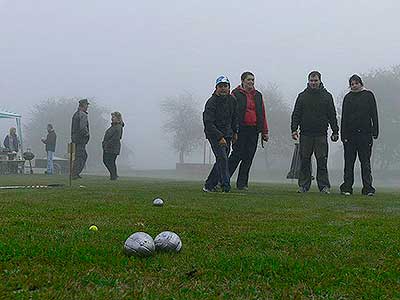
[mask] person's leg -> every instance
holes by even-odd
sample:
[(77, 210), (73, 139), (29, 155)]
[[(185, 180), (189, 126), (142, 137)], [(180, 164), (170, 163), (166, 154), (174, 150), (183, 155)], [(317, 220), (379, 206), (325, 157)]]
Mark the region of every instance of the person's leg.
[(356, 142), (355, 144), (354, 138), (352, 138), (348, 140), (349, 141), (343, 143), (344, 149), (344, 177), (343, 175), (344, 182), (341, 184), (340, 189), (341, 193), (348, 193), (352, 194), (353, 192), (354, 176), (354, 164), (356, 159), (357, 153)]
[(242, 159), (242, 156), (243, 148), (245, 145), (245, 132), (241, 131), (238, 134), (238, 138), (235, 144), (232, 145), (232, 151), (230, 155), (228, 160), (229, 170), (230, 176), (232, 177)]
[(300, 135), (300, 141), (299, 145), (300, 149), (300, 167), (299, 178), (298, 183), (299, 187), (305, 191), (309, 191), (311, 184), (311, 158), (314, 148), (314, 138), (308, 136)]
[(73, 169), (73, 177), (79, 177), (79, 176), (83, 169), (85, 165), (87, 158), (87, 153), (85, 147), (87, 146), (84, 144), (76, 144), (76, 152), (74, 164)]
[(372, 185), (372, 180), (373, 182), (371, 171), (371, 165), (370, 160), (372, 152), (372, 147), (373, 141), (371, 136), (360, 135), (359, 137), (357, 146), (358, 154), (361, 166), (361, 173), (363, 186), (362, 190), (362, 194), (366, 195), (375, 193), (375, 189)]
[(247, 133), (246, 139), (246, 143), (243, 148), (242, 155), (242, 161), (239, 168), (239, 172), (237, 182), (237, 188), (240, 189), (247, 188), (248, 184), (249, 174), (253, 159), (257, 149), (258, 139), (258, 135), (256, 129), (251, 128)]
[(54, 159), (54, 152), (50, 151), (47, 151), (47, 175), (52, 175), (54, 170), (53, 157)]
[(111, 168), (110, 159), (110, 154), (105, 152), (103, 152), (103, 162), (110, 174), (110, 179), (111, 177), (112, 172)]
[(220, 180), (223, 191), (228, 192), (229, 192), (231, 188), (230, 181), (230, 176), (228, 159), (230, 150), (230, 140), (227, 139), (227, 145), (221, 147), (221, 155), (219, 159), (219, 170)]
[(117, 154), (112, 154), (110, 161), (111, 173), (111, 178), (112, 180), (116, 180), (118, 178), (117, 174), (116, 163)]
[(221, 147), (219, 145), (217, 141), (209, 140), (210, 145), (216, 160), (211, 171), (210, 172), (205, 182), (205, 183), (204, 187), (209, 190), (213, 190), (217, 185), (219, 182), (220, 175), (219, 174), (219, 164), (218, 166), (219, 161), (218, 158), (220, 150)]
[(317, 164), (317, 184), (320, 191), (321, 191), (325, 188), (330, 188), (330, 185), (328, 171), (327, 167), (328, 155), (328, 145), (327, 136), (320, 136), (315, 138), (315, 153)]

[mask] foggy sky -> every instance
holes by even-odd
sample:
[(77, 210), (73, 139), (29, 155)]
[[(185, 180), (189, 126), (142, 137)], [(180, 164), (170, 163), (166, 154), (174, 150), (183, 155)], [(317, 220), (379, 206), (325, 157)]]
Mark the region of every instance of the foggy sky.
[[(248, 69), (256, 74), (256, 84), (277, 83), (291, 105), (294, 101), (297, 93), (305, 87), (307, 73), (314, 69), (321, 71), (324, 84), (334, 95), (338, 95), (346, 88), (349, 75), (399, 64), (400, 42), (398, 31), (400, 2), (395, 0), (369, 1), (305, 1), (203, 1), (61, 0), (0, 0), (0, 108), (22, 113), (27, 119), (31, 106), (49, 98), (66, 97), (95, 97), (99, 104), (122, 112), (126, 123), (124, 141), (133, 147), (135, 154), (133, 165), (137, 168), (169, 168), (174, 166), (177, 156), (168, 145), (160, 126), (159, 101), (168, 96), (173, 96), (185, 91), (191, 92), (204, 103), (213, 90), (215, 78), (221, 74), (227, 75), (235, 87), (239, 82), (240, 74)], [(6, 132), (0, 134), (1, 141)]]

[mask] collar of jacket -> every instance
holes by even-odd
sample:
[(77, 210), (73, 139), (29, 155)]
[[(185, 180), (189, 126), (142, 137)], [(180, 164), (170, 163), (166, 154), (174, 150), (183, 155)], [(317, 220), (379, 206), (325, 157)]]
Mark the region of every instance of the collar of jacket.
[(253, 90), (247, 91), (240, 85), (235, 89), (237, 90), (243, 94), (248, 95), (250, 95), (254, 97), (256, 93), (256, 89), (255, 88), (251, 89)]

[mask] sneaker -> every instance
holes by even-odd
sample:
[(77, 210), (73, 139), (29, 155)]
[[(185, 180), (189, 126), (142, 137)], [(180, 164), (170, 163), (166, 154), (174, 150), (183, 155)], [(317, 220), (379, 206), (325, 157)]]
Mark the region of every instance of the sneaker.
[(212, 190), (207, 188), (204, 186), (202, 189), (203, 192), (210, 193), (212, 192)]
[(352, 194), (349, 192), (343, 192), (342, 190), (341, 194), (346, 196), (350, 196)]
[(250, 189), (246, 186), (242, 186), (244, 187), (239, 187), (236, 189), (243, 191), (247, 191)]
[(374, 196), (375, 193), (374, 192), (370, 192), (366, 194), (368, 195), (367, 196), (371, 197)]
[(324, 187), (320, 192), (326, 194), (330, 194), (330, 189), (328, 187)]

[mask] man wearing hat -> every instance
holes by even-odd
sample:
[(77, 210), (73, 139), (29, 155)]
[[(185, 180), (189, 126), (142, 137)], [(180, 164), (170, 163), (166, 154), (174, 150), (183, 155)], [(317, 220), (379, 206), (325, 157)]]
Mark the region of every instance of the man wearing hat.
[(221, 76), (216, 79), (216, 87), (214, 92), (211, 97), (207, 100), (203, 114), (204, 131), (216, 159), (216, 161), (207, 179), (203, 188), (203, 192), (211, 192), (216, 191), (216, 187), (220, 182), (223, 192), (230, 192), (230, 177), (228, 163), (228, 156), (230, 151), (231, 143), (235, 143), (237, 139), (238, 124), (237, 123), (237, 108), (236, 99), (230, 93), (230, 83), (227, 77)]
[(89, 103), (87, 99), (79, 99), (79, 105), (78, 109), (74, 114), (72, 118), (71, 134), (71, 138), (72, 142), (76, 145), (75, 154), (75, 158), (73, 166), (72, 175), (72, 179), (76, 179), (81, 178), (80, 174), (84, 168), (87, 158), (86, 145), (88, 142), (90, 137), (89, 132), (89, 128), (88, 115), (87, 111), (88, 109)]

